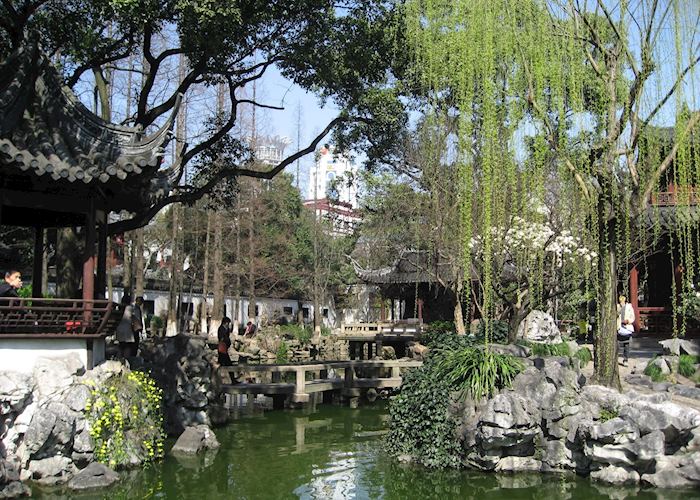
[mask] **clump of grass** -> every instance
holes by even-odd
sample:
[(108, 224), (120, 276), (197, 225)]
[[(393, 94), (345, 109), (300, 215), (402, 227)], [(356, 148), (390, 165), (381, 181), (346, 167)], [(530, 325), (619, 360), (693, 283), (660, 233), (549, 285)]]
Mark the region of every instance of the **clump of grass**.
[(682, 355), (679, 357), (678, 372), (679, 374), (685, 377), (691, 377), (695, 374), (696, 370), (696, 364), (698, 360), (696, 356), (688, 355)]
[(522, 362), (513, 356), (495, 353), (487, 349), (477, 348), (464, 348), (457, 350), (442, 350), (438, 352), (435, 361), (436, 374), (448, 384), (464, 394), (468, 394), (476, 400), (491, 396), (496, 390), (510, 386), (513, 380), (523, 368)]
[(652, 381), (657, 382), (665, 381), (666, 377), (662, 372), (661, 368), (654, 362), (658, 358), (653, 358), (649, 363), (644, 370), (644, 374), (650, 377)]
[(618, 410), (615, 408), (602, 408), (600, 414), (600, 420), (601, 422), (605, 422), (614, 418), (618, 418), (619, 414)]
[(574, 357), (580, 360), (581, 367), (585, 367), (593, 358), (591, 351), (588, 347), (581, 347), (575, 352)]

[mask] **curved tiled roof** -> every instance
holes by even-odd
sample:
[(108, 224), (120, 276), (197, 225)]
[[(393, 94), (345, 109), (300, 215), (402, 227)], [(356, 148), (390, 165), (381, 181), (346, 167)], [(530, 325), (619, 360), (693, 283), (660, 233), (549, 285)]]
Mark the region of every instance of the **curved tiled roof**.
[(106, 122), (84, 107), (69, 88), (63, 86), (60, 76), (47, 58), (40, 50), (37, 42), (26, 39), (21, 47), (0, 64), (0, 166), (12, 167), (57, 181), (63, 179), (69, 182), (81, 182), (86, 184), (124, 181), (143, 173), (154, 175), (160, 165), (165, 146), (171, 137), (173, 120), (177, 110), (177, 105), (172, 115), (162, 127), (147, 137), (139, 127), (125, 127)]

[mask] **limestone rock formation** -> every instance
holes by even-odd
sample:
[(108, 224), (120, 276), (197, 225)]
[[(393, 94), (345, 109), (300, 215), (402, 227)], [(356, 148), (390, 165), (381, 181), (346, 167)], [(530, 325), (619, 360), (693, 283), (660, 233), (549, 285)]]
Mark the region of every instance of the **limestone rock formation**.
[(174, 454), (196, 454), (202, 451), (214, 449), (218, 449), (220, 445), (215, 435), (207, 425), (198, 425), (186, 428), (180, 436), (171, 451)]
[(85, 468), (77, 473), (68, 483), (68, 487), (73, 490), (85, 490), (108, 487), (119, 480), (119, 474), (108, 467), (102, 464), (96, 462), (92, 462)]
[(517, 337), (533, 342), (548, 343), (554, 344), (562, 342), (561, 334), (552, 317), (543, 311), (533, 310), (526, 317), (519, 325), (517, 333)]
[(691, 488), (700, 486), (700, 411), (670, 402), (670, 393), (642, 394), (633, 391), (623, 394), (602, 386), (586, 385), (576, 362), (570, 362), (569, 357), (532, 358), (532, 364), (516, 377), (511, 388), (502, 391), (486, 401), (468, 401), (462, 405), (454, 405), (455, 416), (460, 423), (458, 431), (464, 451), (465, 464), (481, 470), (562, 472), (571, 471), (590, 476), (594, 481), (618, 485), (642, 483), (665, 488)]

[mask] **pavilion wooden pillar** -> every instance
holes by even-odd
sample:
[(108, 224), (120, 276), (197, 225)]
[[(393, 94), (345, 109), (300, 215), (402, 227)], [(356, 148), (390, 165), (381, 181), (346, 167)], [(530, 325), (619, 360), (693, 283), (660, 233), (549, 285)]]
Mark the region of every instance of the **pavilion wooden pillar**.
[(417, 299), (418, 313), (418, 319), (421, 324), (423, 321), (423, 307), (424, 303), (423, 299), (418, 298), (420, 299)]
[(639, 333), (640, 321), (639, 309), (638, 292), (638, 270), (635, 265), (630, 271), (629, 288), (629, 292), (630, 296), (629, 301), (633, 308), (635, 313), (635, 320), (633, 324), (635, 331)]
[(43, 297), (44, 290), (42, 290), (43, 274), (44, 237), (45, 228), (38, 226), (35, 229), (33, 265), (32, 282), (32, 297), (39, 298)]
[(90, 208), (86, 216), (83, 263), (83, 300), (90, 302), (85, 302), (84, 319), (87, 324), (91, 323), (92, 315), (92, 301), (94, 300), (95, 288), (95, 280), (94, 276), (95, 266), (95, 259), (94, 255), (96, 235), (94, 201), (90, 201)]
[(107, 215), (103, 211), (100, 216), (97, 246), (97, 272), (95, 284), (95, 298), (104, 299), (106, 292), (106, 272), (107, 250), (108, 235), (107, 231), (108, 227), (107, 222)]

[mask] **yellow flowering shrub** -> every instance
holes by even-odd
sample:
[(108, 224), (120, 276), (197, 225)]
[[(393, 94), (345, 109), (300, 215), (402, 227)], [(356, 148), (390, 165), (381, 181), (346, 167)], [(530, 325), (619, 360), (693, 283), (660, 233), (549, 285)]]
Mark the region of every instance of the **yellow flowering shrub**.
[(163, 456), (163, 442), (162, 391), (148, 374), (137, 371), (132, 371), (127, 374), (110, 378), (101, 385), (91, 387), (91, 395), (85, 407), (85, 413), (90, 426), (90, 434), (93, 440), (95, 460), (113, 467), (128, 465), (135, 462), (148, 463)]

